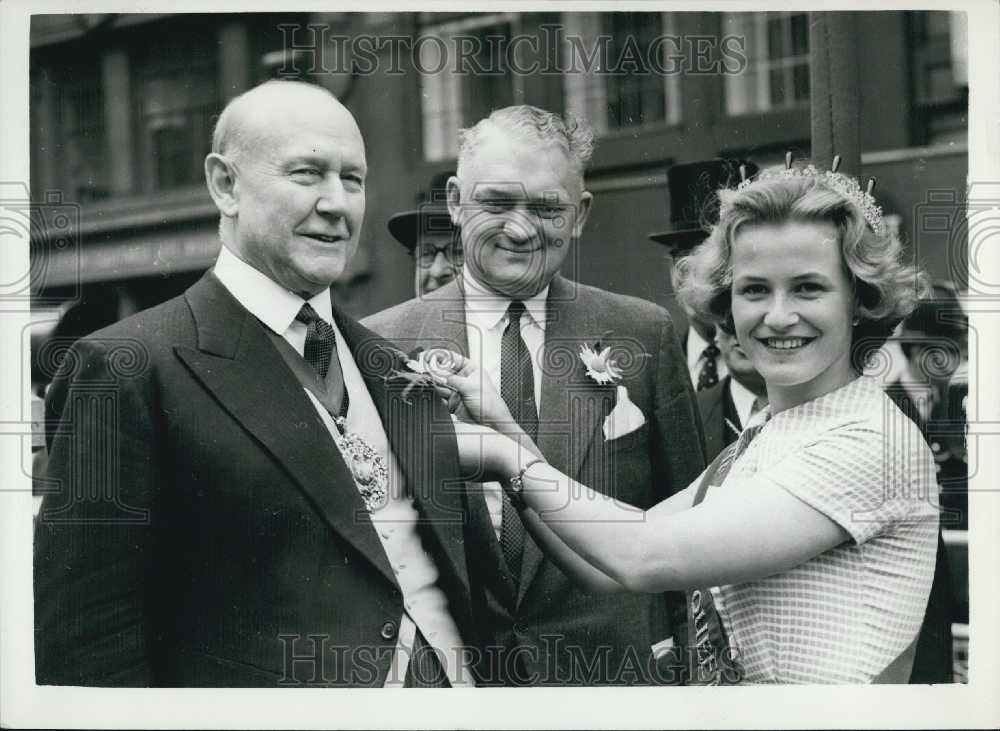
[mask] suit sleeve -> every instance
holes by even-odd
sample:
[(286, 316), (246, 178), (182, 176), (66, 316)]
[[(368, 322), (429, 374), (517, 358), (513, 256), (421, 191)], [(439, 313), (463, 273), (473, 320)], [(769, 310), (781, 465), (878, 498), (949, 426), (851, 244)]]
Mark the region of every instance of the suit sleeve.
[(50, 453), (43, 487), (49, 491), (39, 513), (35, 536), (35, 642), (36, 682), (45, 685), (147, 686), (154, 683), (151, 675), (146, 566), (152, 552), (153, 498), (161, 478), (154, 452), (160, 442), (150, 397), (149, 355), (138, 340), (79, 341), (69, 352), (47, 396), (47, 423), (59, 425), (46, 436)]
[(655, 404), (653, 441), (655, 451), (654, 458), (657, 499), (662, 500), (685, 488), (698, 477), (705, 467), (705, 440), (696, 400), (683, 354), (670, 315), (664, 314), (660, 329), (655, 375)]

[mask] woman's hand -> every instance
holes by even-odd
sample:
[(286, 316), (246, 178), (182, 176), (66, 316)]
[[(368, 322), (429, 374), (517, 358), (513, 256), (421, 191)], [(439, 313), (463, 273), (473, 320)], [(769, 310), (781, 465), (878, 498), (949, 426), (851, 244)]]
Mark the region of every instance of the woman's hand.
[(434, 379), (440, 395), (450, 401), (455, 398), (456, 393), (461, 400), (460, 407), (455, 412), (460, 420), (491, 426), (499, 424), (509, 424), (513, 419), (508, 408), (488, 375), (469, 360), (461, 355), (450, 351), (443, 351), (448, 354), (437, 359), (438, 366), (429, 371)]

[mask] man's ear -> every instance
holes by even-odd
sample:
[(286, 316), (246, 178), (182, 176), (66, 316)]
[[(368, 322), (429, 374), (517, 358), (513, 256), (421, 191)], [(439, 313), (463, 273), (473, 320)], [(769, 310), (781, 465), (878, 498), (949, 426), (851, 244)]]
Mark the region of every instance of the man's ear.
[(217, 153), (210, 153), (205, 160), (205, 171), (207, 187), (220, 213), (228, 217), (235, 217), (238, 210), (238, 197), (235, 168), (229, 159)]
[(578, 239), (581, 235), (589, 216), (593, 199), (592, 194), (588, 191), (584, 190), (581, 194), (579, 203), (577, 207), (576, 216), (573, 233), (573, 238)]
[(447, 206), (452, 224), (456, 228), (460, 226), (459, 219), (459, 215), (461, 202), (460, 197), (460, 185), (457, 176), (450, 176), (446, 184)]

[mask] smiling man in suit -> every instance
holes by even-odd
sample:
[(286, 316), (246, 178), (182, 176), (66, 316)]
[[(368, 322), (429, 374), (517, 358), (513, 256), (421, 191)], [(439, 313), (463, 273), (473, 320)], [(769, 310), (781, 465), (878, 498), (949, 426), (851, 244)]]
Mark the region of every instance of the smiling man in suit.
[(428, 387), (402, 397), (386, 374), (385, 343), (333, 306), (330, 290), (357, 248), (365, 205), (366, 158), (362, 136), (351, 114), (325, 89), (300, 82), (270, 81), (232, 100), (220, 116), (205, 167), (208, 188), (220, 212), (221, 253), (213, 270), (181, 296), (78, 341), (49, 392), (50, 456), (45, 483), (49, 488), (35, 538), (36, 673), (39, 684), (162, 686), (460, 686), (474, 683), (465, 649), (475, 635), (462, 534), (463, 500), (451, 416)]
[[(558, 274), (586, 224), (593, 196), (584, 189), (583, 171), (593, 148), (593, 135), (585, 125), (528, 105), (500, 109), (462, 134), (456, 175), (448, 181), (448, 206), (463, 243), (465, 258), (460, 278), (430, 294), (370, 317), (365, 324), (403, 347), (446, 347), (466, 354), (494, 380), (514, 416), (554, 466), (595, 488), (645, 509), (688, 485), (703, 468), (702, 440), (691, 385), (671, 319), (665, 310), (645, 301), (578, 284)], [(499, 651), (483, 674), (492, 682), (507, 684), (587, 685), (670, 681), (649, 675), (653, 645), (671, 637), (672, 596), (592, 596), (577, 587), (540, 553), (497, 484), (470, 492), (469, 557), (476, 618), (493, 637)], [(600, 351), (609, 345), (622, 373), (589, 372), (580, 355), (582, 346)]]

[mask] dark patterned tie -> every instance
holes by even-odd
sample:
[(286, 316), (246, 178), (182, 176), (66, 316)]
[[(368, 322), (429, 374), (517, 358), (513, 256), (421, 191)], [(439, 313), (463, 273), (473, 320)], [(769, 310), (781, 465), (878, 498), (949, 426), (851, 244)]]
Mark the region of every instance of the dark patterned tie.
[[(523, 302), (514, 300), (508, 308), (508, 323), (502, 335), (501, 348), (501, 395), (515, 420), (533, 441), (538, 437), (538, 418), (534, 395), (534, 381), (531, 356), (521, 335), (520, 321), (525, 309)], [(503, 554), (515, 586), (519, 583), (525, 534), (525, 530), (517, 511), (510, 502), (506, 492), (502, 490), (502, 516), (500, 542)]]
[(720, 353), (719, 349), (714, 343), (710, 343), (703, 351), (704, 362), (698, 376), (697, 387), (697, 392), (713, 386), (717, 384), (719, 380), (718, 376), (717, 359)]
[(303, 357), (316, 371), (325, 383), (332, 404), (340, 404), (340, 408), (334, 415), (345, 416), (348, 405), (348, 396), (344, 383), (339, 359), (336, 355), (336, 335), (333, 327), (319, 316), (309, 303), (305, 303), (300, 310), (295, 319), (307, 326), (307, 332)]

